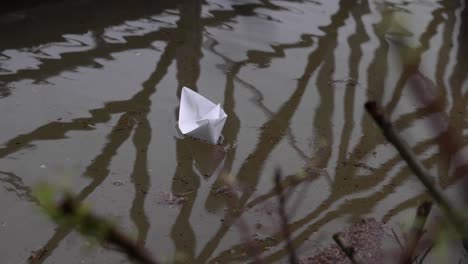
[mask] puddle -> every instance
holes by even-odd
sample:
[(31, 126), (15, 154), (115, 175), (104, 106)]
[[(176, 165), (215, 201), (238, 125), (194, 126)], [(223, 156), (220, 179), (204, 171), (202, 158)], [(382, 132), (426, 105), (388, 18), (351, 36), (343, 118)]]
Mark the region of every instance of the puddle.
[[(467, 69), (468, 23), (462, 1), (414, 2), (359, 1), (234, 1), (221, 0), (112, 2), (96, 0), (54, 3), (5, 16), (0, 22), (0, 110), (3, 114), (0, 141), (0, 203), (2, 215), (0, 230), (0, 258), (10, 263), (23, 263), (33, 251), (33, 263), (61, 263), (72, 258), (94, 263), (127, 262), (124, 256), (111, 250), (93, 250), (83, 253), (81, 240), (69, 230), (57, 227), (38, 212), (30, 192), (40, 180), (66, 186), (98, 213), (119, 219), (118, 224), (135, 232), (138, 243), (155, 250), (157, 258), (184, 263), (248, 261), (243, 235), (257, 241), (267, 263), (287, 261), (280, 229), (275, 229), (277, 200), (273, 184), (273, 169), (281, 165), (290, 211), (290, 230), (301, 258), (306, 259), (330, 244), (331, 234), (368, 217), (394, 225), (407, 219), (424, 195), (424, 190), (364, 111), (363, 104), (371, 98), (381, 102), (397, 128), (445, 189), (453, 190), (456, 182), (449, 176), (464, 168), (458, 160), (455, 170), (442, 163), (437, 139), (446, 129), (433, 133), (426, 132), (435, 115), (449, 121), (455, 134), (466, 135), (465, 98), (468, 90)], [(221, 104), (227, 115), (221, 145), (213, 146), (180, 136), (175, 128), (181, 91), (185, 85)], [(419, 65), (418, 76), (430, 96), (419, 102), (413, 98), (408, 76), (403, 75), (401, 65), (407, 61)], [(435, 97), (443, 103), (443, 113), (435, 112), (429, 106)], [(250, 226), (251, 233), (241, 235), (237, 226), (241, 220)], [(241, 187), (227, 191), (226, 183)], [(463, 146), (447, 156), (453, 158)], [(270, 213), (272, 221), (263, 223)], [(228, 210), (235, 203), (235, 213)]]

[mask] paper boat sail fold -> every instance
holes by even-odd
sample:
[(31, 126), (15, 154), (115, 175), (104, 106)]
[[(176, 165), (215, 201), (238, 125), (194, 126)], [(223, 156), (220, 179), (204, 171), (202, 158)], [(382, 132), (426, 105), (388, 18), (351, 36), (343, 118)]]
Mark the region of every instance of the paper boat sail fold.
[(219, 104), (215, 104), (189, 88), (183, 86), (180, 104), (178, 125), (180, 130), (184, 135), (188, 135), (192, 137), (206, 141), (212, 144), (217, 144), (219, 138), (227, 118), (226, 114)]

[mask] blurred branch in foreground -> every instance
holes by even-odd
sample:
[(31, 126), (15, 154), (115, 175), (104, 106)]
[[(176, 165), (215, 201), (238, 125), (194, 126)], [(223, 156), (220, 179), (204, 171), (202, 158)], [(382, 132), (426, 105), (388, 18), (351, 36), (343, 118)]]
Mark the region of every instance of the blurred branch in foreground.
[(67, 194), (58, 202), (54, 201), (55, 192), (48, 185), (42, 185), (35, 192), (35, 196), (42, 208), (54, 221), (60, 225), (66, 225), (79, 231), (81, 234), (115, 246), (125, 253), (130, 258), (141, 264), (154, 264), (158, 263), (150, 254), (146, 249), (138, 245), (131, 239), (121, 232), (113, 225), (109, 221), (94, 215), (84, 206), (76, 202), (72, 195)]
[(433, 178), (418, 160), (416, 156), (404, 140), (397, 134), (392, 125), (387, 119), (382, 108), (374, 101), (370, 101), (365, 104), (365, 107), (368, 113), (372, 116), (374, 120), (381, 129), (384, 135), (389, 142), (392, 143), (402, 157), (406, 162), (415, 175), (426, 188), (429, 194), (441, 208), (445, 215), (449, 220), (462, 238), (464, 242), (468, 235), (468, 227), (464, 224), (466, 223), (465, 218), (458, 214), (446, 198), (437, 188), (433, 182)]

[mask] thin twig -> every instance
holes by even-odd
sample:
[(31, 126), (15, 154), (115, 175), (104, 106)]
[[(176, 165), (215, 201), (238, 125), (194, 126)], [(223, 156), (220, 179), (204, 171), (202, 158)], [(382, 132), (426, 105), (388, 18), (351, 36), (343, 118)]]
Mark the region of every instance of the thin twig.
[(393, 235), (395, 238), (402, 252), (404, 251), (404, 248), (400, 240), (395, 232), (393, 228), (391, 230), (393, 234)]
[(78, 224), (84, 227), (91, 226), (91, 228), (95, 228), (97, 226), (104, 227), (105, 229), (102, 235), (101, 239), (105, 242), (116, 246), (124, 252), (131, 258), (143, 264), (157, 264), (158, 262), (154, 260), (148, 251), (144, 248), (140, 246), (118, 230), (107, 221), (88, 212), (80, 212), (78, 208), (79, 206), (71, 196), (67, 196), (57, 207), (62, 215), (66, 217), (75, 217), (79, 215), (80, 222)]
[(286, 242), (287, 252), (288, 250), (290, 264), (294, 264), (298, 263), (297, 258), (294, 247), (291, 240), (291, 233), (289, 229), (288, 223), (288, 219), (286, 214), (285, 207), (286, 200), (281, 182), (281, 170), (276, 167), (274, 181), (275, 179), (275, 190), (277, 194), (279, 202), (278, 211), (281, 221), (281, 227), (284, 238)]
[(382, 109), (376, 102), (371, 101), (366, 103), (365, 106), (368, 113), (373, 117), (374, 121), (378, 124), (387, 140), (393, 144), (415, 175), (426, 188), (433, 199), (441, 208), (446, 216), (460, 234), (464, 238), (468, 235), (468, 231), (463, 218), (457, 213), (444, 196), (436, 187), (432, 180), (433, 178), (418, 160), (417, 158), (403, 139), (397, 134), (392, 125), (386, 118)]
[(345, 245), (341, 238), (341, 233), (337, 233), (333, 235), (333, 239), (339, 247), (348, 258), (351, 262), (353, 264), (358, 264), (360, 263), (356, 260), (354, 255), (355, 251), (353, 247), (349, 247)]
[(405, 250), (404, 250), (400, 260), (400, 264), (405, 264), (412, 263), (412, 257), (414, 253), (418, 243), (423, 233), (425, 223), (430, 212), (432, 207), (432, 203), (428, 201), (421, 204), (417, 209), (416, 215), (412, 226), (409, 232)]

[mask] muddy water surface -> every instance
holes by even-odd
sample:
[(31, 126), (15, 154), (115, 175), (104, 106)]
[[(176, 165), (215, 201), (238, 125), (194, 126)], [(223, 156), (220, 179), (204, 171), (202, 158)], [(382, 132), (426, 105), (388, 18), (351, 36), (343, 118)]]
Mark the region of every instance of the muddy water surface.
[[(367, 216), (395, 224), (407, 219), (421, 199), (424, 191), (389, 144), (383, 138), (362, 107), (365, 100), (376, 99), (382, 103), (397, 127), (431, 171), (437, 174), (442, 187), (451, 187), (455, 183), (447, 175), (464, 166), (459, 164), (449, 168), (439, 161), (439, 147), (435, 140), (446, 132), (446, 127), (428, 130), (428, 122), (441, 116), (451, 123), (454, 134), (466, 136), (465, 100), (468, 88), (467, 15), (463, 2), (453, 1), (230, 1), (226, 0), (192, 1), (111, 1), (98, 0), (56, 3), (0, 17), (0, 110), (2, 114), (0, 140), (0, 258), (2, 263), (24, 263), (34, 250), (45, 249), (34, 263), (128, 263), (127, 258), (111, 248), (92, 247), (89, 251), (80, 234), (57, 226), (39, 212), (31, 193), (37, 183), (45, 181), (71, 191), (98, 214), (111, 218), (126, 232), (167, 262), (194, 263), (248, 261), (244, 242), (249, 238), (256, 240), (267, 263), (285, 260), (272, 174), (276, 166), (282, 167), (288, 197), (287, 206), (293, 240), (300, 256), (309, 256), (331, 241), (331, 234)], [(188, 86), (216, 102), (220, 102), (228, 115), (221, 145), (214, 146), (182, 137), (176, 128), (179, 98), (182, 86)], [(417, 66), (429, 93), (443, 101), (443, 110), (436, 112), (425, 104), (413, 99), (408, 77), (401, 72), (406, 62)], [(449, 161), (462, 149), (461, 145), (455, 153), (449, 153)], [(234, 184), (234, 188), (226, 188), (226, 180)]]

